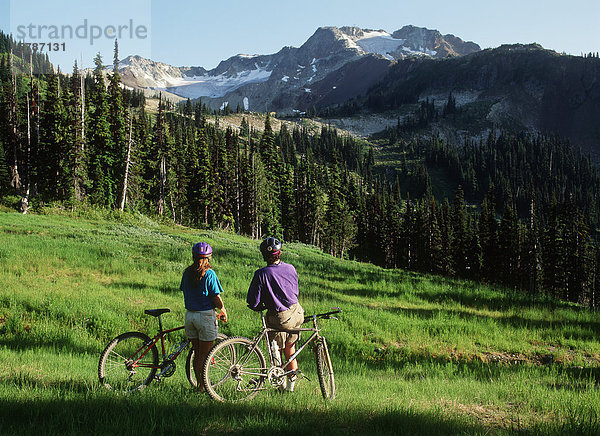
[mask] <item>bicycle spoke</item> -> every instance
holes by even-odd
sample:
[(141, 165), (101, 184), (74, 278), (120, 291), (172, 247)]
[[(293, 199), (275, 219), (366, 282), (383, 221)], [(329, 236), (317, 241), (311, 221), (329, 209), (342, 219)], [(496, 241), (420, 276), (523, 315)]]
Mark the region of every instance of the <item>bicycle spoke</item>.
[(211, 397), (220, 401), (241, 401), (253, 398), (261, 388), (264, 382), (264, 376), (266, 375), (265, 360), (260, 349), (256, 348), (248, 352), (251, 341), (245, 338), (230, 338), (212, 349), (207, 359), (207, 363), (215, 359), (212, 364), (205, 365), (203, 373), (205, 387)]
[(335, 396), (335, 385), (332, 365), (325, 340), (324, 339), (316, 344), (315, 353), (318, 376), (322, 394), (325, 399), (333, 399)]
[(123, 392), (129, 392), (141, 389), (151, 382), (155, 375), (158, 364), (158, 352), (155, 346), (151, 345), (149, 349), (144, 348), (150, 341), (146, 335), (138, 332), (131, 332), (119, 336), (112, 341), (103, 352), (100, 359), (98, 371), (100, 381), (108, 388)]

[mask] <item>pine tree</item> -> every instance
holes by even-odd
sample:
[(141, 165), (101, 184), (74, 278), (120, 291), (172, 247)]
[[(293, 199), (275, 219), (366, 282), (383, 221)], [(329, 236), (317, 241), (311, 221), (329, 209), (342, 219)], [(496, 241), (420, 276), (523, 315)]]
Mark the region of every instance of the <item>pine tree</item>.
[(14, 192), (21, 194), (24, 182), (21, 179), (21, 168), (23, 163), (21, 141), (21, 135), (19, 130), (20, 118), (20, 114), (18, 108), (17, 77), (13, 66), (14, 56), (11, 49), (9, 56), (10, 83), (5, 84), (5, 97), (6, 105), (5, 116), (7, 129), (4, 139), (5, 152), (7, 155), (7, 159), (10, 163), (10, 185)]
[(110, 124), (111, 140), (112, 149), (109, 151), (112, 164), (110, 168), (110, 178), (112, 181), (115, 202), (113, 206), (116, 207), (123, 202), (123, 187), (128, 146), (127, 133), (127, 125), (121, 85), (121, 80), (119, 72), (118, 42), (115, 39), (113, 65), (113, 71), (110, 77), (108, 90), (109, 108), (108, 120)]
[(328, 197), (326, 215), (326, 226), (324, 230), (324, 245), (329, 253), (337, 257), (343, 258), (345, 253), (351, 248), (353, 239), (356, 232), (356, 228), (351, 211), (349, 210), (343, 190), (337, 159), (335, 159), (328, 172), (329, 184)]
[(217, 226), (224, 228), (229, 228), (233, 226), (233, 215), (231, 197), (233, 190), (232, 184), (233, 180), (234, 170), (231, 166), (231, 150), (235, 149), (235, 137), (231, 128), (227, 128), (224, 139), (215, 131), (213, 137), (213, 148), (215, 151), (214, 155), (213, 172), (215, 178), (214, 193), (215, 202), (214, 206), (216, 214)]
[(442, 272), (446, 275), (451, 276), (455, 274), (454, 260), (452, 243), (454, 239), (453, 228), (451, 221), (452, 217), (452, 212), (451, 207), (447, 199), (445, 199), (444, 203), (439, 216), (438, 221), (440, 224), (442, 246), (441, 255), (441, 260)]
[(242, 119), (240, 125), (240, 136), (243, 137), (247, 137), (249, 133), (249, 128), (248, 123), (245, 117), (242, 117)]
[(142, 105), (137, 116), (130, 115), (133, 119), (132, 131), (130, 164), (128, 176), (127, 203), (129, 209), (134, 210), (146, 211), (147, 212), (151, 210), (146, 202), (149, 198), (149, 184), (145, 178), (148, 170), (149, 153), (150, 147), (150, 124)]
[(281, 213), (280, 186), (279, 183), (282, 172), (282, 164), (281, 157), (275, 143), (272, 129), (270, 121), (270, 115), (267, 113), (265, 120), (264, 129), (259, 146), (261, 160), (264, 165), (265, 175), (269, 181), (259, 188), (264, 191), (265, 200), (262, 204), (261, 214), (263, 218), (261, 225), (264, 234), (282, 238)]
[(131, 153), (135, 151), (133, 141), (134, 143), (133, 134), (133, 115), (131, 112), (129, 115), (129, 132), (127, 144), (127, 148), (125, 158), (123, 181), (122, 191), (121, 192), (119, 209), (122, 211), (124, 210), (127, 203), (127, 198), (128, 192), (130, 185), (130, 175), (134, 166), (132, 163), (133, 157)]
[(91, 103), (91, 110), (89, 116), (90, 177), (91, 181), (90, 194), (92, 202), (99, 205), (110, 207), (114, 205), (118, 194), (118, 189), (115, 183), (113, 168), (114, 163), (113, 144), (109, 119), (109, 104), (104, 81), (102, 59), (99, 52), (95, 59), (94, 82), (90, 97)]
[(560, 206), (554, 199), (549, 214), (548, 219), (543, 236), (543, 242), (544, 250), (542, 251), (543, 273), (544, 288), (548, 294), (559, 299), (563, 296), (563, 291), (566, 287), (567, 268), (565, 260), (567, 257), (565, 239), (565, 232), (566, 224)]
[(296, 197), (294, 193), (294, 171), (292, 165), (286, 164), (281, 179), (281, 192), (282, 222), (283, 236), (284, 240), (288, 241), (299, 240), (296, 216)]
[(83, 115), (84, 113), (84, 97), (83, 81), (78, 68), (77, 62), (75, 62), (69, 86), (70, 90), (66, 116), (67, 120), (67, 148), (65, 158), (65, 168), (68, 188), (66, 188), (66, 197), (74, 201), (81, 201), (85, 195), (86, 187), (88, 183), (87, 170), (87, 159), (85, 151), (85, 127)]
[(452, 234), (451, 244), (453, 255), (453, 263), (456, 274), (461, 277), (467, 277), (469, 236), (468, 234), (466, 208), (464, 197), (464, 193), (460, 185), (456, 192), (452, 210), (451, 222)]
[(502, 253), (501, 262), (499, 266), (500, 279), (503, 284), (510, 287), (515, 287), (518, 282), (518, 275), (520, 267), (520, 251), (521, 253), (518, 219), (514, 210), (510, 204), (506, 205), (502, 220), (500, 224), (498, 236), (498, 246), (501, 253)]
[(401, 261), (400, 265), (405, 268), (412, 269), (416, 267), (416, 254), (415, 256), (416, 249), (415, 230), (416, 224), (415, 209), (413, 203), (408, 195), (404, 205), (404, 211), (402, 219), (402, 229), (400, 235), (400, 243)]
[(591, 241), (589, 235), (589, 231), (581, 212), (576, 205), (573, 196), (565, 204), (564, 208), (566, 223), (564, 243), (567, 255), (565, 264), (567, 273), (566, 285), (562, 296), (564, 300), (580, 303), (589, 304), (592, 270), (592, 256)]
[(65, 183), (67, 178), (66, 157), (68, 147), (67, 142), (67, 121), (66, 112), (61, 94), (61, 88), (60, 83), (61, 75), (55, 74), (49, 78), (45, 102), (42, 109), (40, 130), (41, 134), (38, 158), (38, 168), (37, 173), (39, 181), (38, 186), (39, 191), (45, 195), (47, 199), (63, 199), (67, 196)]
[(496, 220), (496, 216), (493, 186), (489, 190), (487, 195), (483, 201), (479, 221), (479, 237), (482, 253), (482, 269), (481, 273), (484, 280), (493, 282), (499, 279), (498, 268), (499, 257), (498, 244), (498, 225)]
[(535, 212), (535, 202), (532, 194), (530, 205), (530, 210), (526, 234), (523, 246), (523, 261), (524, 277), (521, 286), (529, 291), (530, 295), (535, 295), (541, 292), (542, 273), (540, 237), (539, 233), (538, 222)]
[(442, 234), (439, 221), (439, 215), (436, 202), (434, 198), (431, 196), (426, 200), (428, 205), (425, 218), (426, 228), (426, 236), (427, 272), (438, 274), (443, 273), (444, 271)]
[(324, 195), (320, 183), (322, 179), (319, 168), (313, 161), (312, 154), (310, 150), (301, 158), (299, 167), (295, 174), (297, 210), (296, 218), (298, 225), (298, 232), (300, 241), (309, 244), (316, 245), (320, 245), (320, 237), (323, 229), (324, 211)]
[(159, 94), (159, 104), (157, 118), (152, 137), (152, 143), (151, 148), (154, 161), (154, 165), (152, 177), (157, 181), (154, 185), (154, 192), (156, 204), (156, 210), (159, 216), (163, 216), (167, 205), (168, 187), (167, 172), (169, 155), (168, 150), (168, 141), (166, 128), (165, 124), (164, 109), (162, 98), (162, 94)]

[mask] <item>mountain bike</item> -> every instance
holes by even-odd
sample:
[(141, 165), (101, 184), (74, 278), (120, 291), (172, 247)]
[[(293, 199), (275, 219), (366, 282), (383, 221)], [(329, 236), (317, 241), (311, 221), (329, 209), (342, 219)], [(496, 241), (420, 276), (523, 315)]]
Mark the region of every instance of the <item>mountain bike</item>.
[[(264, 315), (261, 311), (262, 329), (254, 339), (250, 339), (243, 337), (231, 337), (220, 342), (212, 347), (203, 366), (203, 381), (205, 389), (212, 399), (224, 402), (238, 402), (252, 399), (262, 390), (273, 388), (282, 388), (288, 375), (299, 375), (286, 367), (293, 360), (310, 344), (314, 350), (317, 372), (322, 395), (326, 399), (333, 399), (335, 395), (335, 386), (333, 369), (326, 341), (324, 337), (320, 335), (320, 330), (317, 324), (317, 319), (338, 319), (332, 316), (342, 311), (336, 307), (334, 311), (304, 317), (304, 323), (311, 321), (314, 325), (310, 328), (302, 328), (291, 330), (279, 330), (267, 327)], [(268, 333), (282, 331), (293, 333), (298, 332), (311, 332), (311, 334), (285, 363), (281, 363), (278, 348), (275, 342), (267, 339)], [(263, 339), (266, 344), (266, 348), (269, 359), (268, 365), (263, 352), (259, 345)]]
[[(188, 339), (172, 344), (167, 354), (165, 344), (165, 338), (171, 333), (184, 329), (184, 326), (163, 330), (161, 315), (170, 312), (169, 308), (144, 310), (146, 314), (158, 318), (159, 330), (157, 334), (151, 338), (142, 332), (134, 331), (121, 334), (112, 340), (101, 353), (98, 368), (99, 381), (108, 389), (124, 393), (128, 393), (141, 390), (153, 381), (159, 382), (164, 378), (170, 377), (175, 373), (176, 367), (175, 361), (190, 343)], [(192, 347), (188, 354), (186, 362), (186, 376), (192, 387), (197, 385), (195, 374), (193, 368), (194, 351)], [(219, 333), (217, 341), (227, 339), (225, 335)], [(157, 343), (160, 343), (161, 352), (159, 357)]]

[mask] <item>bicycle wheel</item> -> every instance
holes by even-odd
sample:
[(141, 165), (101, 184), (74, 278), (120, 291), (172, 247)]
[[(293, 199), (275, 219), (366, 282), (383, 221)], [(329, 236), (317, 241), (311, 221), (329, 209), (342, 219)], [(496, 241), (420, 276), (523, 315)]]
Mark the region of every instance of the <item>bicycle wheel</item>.
[(315, 348), (315, 352), (317, 371), (322, 394), (325, 399), (333, 399), (335, 396), (335, 384), (333, 370), (331, 361), (326, 342), (323, 337), (321, 341), (317, 342)]
[[(192, 346), (187, 356), (186, 365), (186, 372), (187, 378), (190, 384), (194, 387), (198, 385), (193, 367), (194, 350)], [(217, 344), (223, 340), (228, 338), (227, 336), (221, 333), (218, 333), (218, 337), (214, 344)]]
[(232, 337), (214, 346), (209, 353), (203, 367), (203, 380), (205, 389), (213, 399), (224, 402), (236, 402), (249, 400), (255, 397), (263, 385), (267, 374), (266, 361), (262, 351), (257, 347), (251, 350), (252, 340), (241, 337)]
[(139, 332), (129, 332), (120, 335), (111, 341), (101, 354), (98, 369), (99, 380), (106, 388), (120, 392), (127, 393), (143, 389), (152, 381), (157, 370), (158, 364), (158, 351), (155, 345), (148, 347), (152, 340), (146, 335)]

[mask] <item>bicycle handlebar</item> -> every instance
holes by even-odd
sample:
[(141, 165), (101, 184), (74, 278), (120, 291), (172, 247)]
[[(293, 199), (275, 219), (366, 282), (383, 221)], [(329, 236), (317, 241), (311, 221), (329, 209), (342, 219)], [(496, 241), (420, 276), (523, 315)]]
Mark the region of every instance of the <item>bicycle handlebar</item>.
[(307, 322), (317, 318), (322, 319), (330, 319), (332, 318), (331, 314), (332, 315), (342, 312), (341, 308), (337, 307), (339, 308), (331, 308), (336, 310), (324, 313), (305, 316), (304, 318), (304, 322)]

